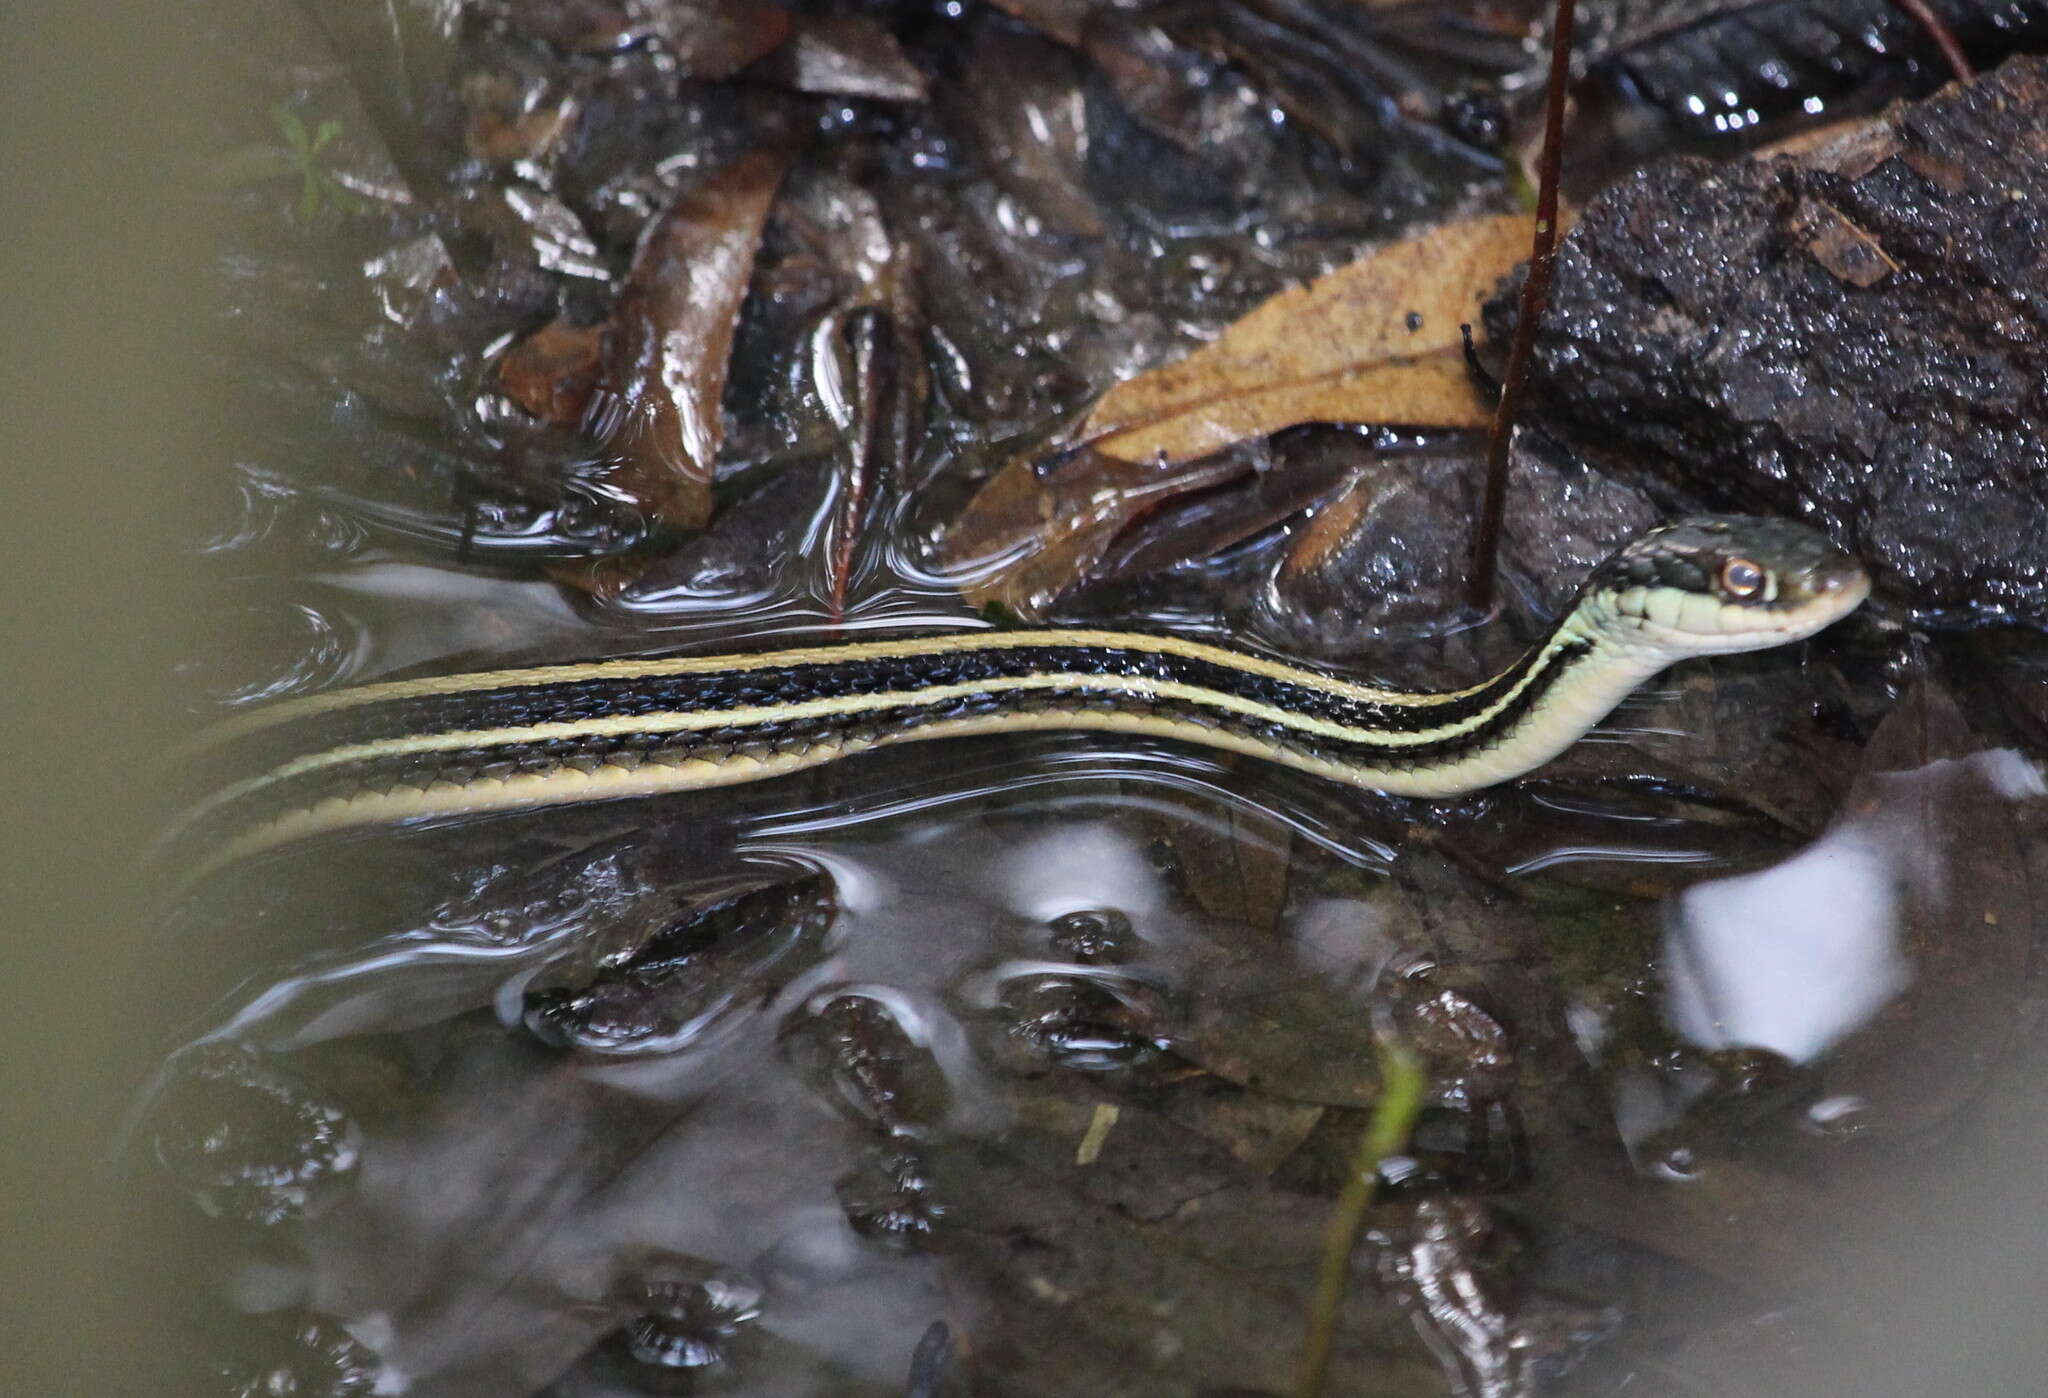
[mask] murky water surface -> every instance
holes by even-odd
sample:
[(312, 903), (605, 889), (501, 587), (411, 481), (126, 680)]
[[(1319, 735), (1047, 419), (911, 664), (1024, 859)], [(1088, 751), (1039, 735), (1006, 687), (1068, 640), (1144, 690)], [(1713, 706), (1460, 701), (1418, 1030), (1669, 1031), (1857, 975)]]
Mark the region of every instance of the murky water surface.
[[(1220, 1395), (1289, 1392), (1329, 1206), (1381, 1088), (1375, 1044), (1397, 1040), (1424, 1062), (1429, 1096), (1407, 1153), (1389, 1161), (1343, 1314), (1332, 1392), (1493, 1395), (2034, 1393), (2048, 1272), (2034, 1234), (2048, 1200), (2048, 1068), (2038, 942), (2048, 926), (2048, 650), (2035, 635), (1922, 637), (1870, 616), (1793, 650), (1679, 667), (1536, 778), (1455, 802), (1401, 802), (1161, 744), (1033, 737), (914, 747), (755, 787), (449, 824), (312, 846), (231, 871), (165, 914), (164, 954), (204, 977), (122, 1135), (120, 1166), (141, 1206), (180, 1229), (186, 1331), (170, 1348), (206, 1391), (241, 1394)], [(539, 312), (603, 301), (649, 203), (750, 131), (731, 89), (654, 67), (637, 41), (565, 68), (491, 28), (400, 79), (304, 25), (249, 58), (251, 89), (342, 116), (333, 177), (236, 194), (224, 349), (266, 411), (208, 491), (219, 503), (196, 563), (246, 607), (245, 644), (193, 661), (194, 716), (395, 673), (816, 635), (830, 608), (821, 560), (839, 499), (840, 362), (797, 286), (807, 237), (860, 224), (863, 197), (923, 249), (936, 392), (928, 436), (867, 531), (842, 631), (970, 624), (931, 547), (964, 482), (1107, 384), (1358, 242), (1466, 206), (1497, 174), (1441, 141), (1309, 156), (1286, 121), (1193, 113), (1232, 141), (1200, 187), (1169, 179), (1175, 150), (1062, 66), (989, 70), (1090, 98), (1089, 151), (997, 181), (951, 143), (1001, 117), (1060, 110), (1037, 91), (976, 117), (824, 103), (824, 140), (883, 154), (852, 186), (833, 156), (800, 171), (766, 263), (784, 281), (740, 331), (717, 524), (677, 544), (622, 591), (562, 584), (592, 553), (644, 547), (559, 435), (501, 416), (486, 365)], [(1455, 683), (1516, 652), (1545, 611), (1531, 583), (1494, 628), (1452, 631), (1395, 611), (1335, 634), (1282, 568), (1286, 525), (1204, 563), (1087, 595), (1067, 614), (1219, 635), (1396, 679)], [(502, 124), (560, 110), (565, 83), (594, 116), (574, 161), (534, 152), (428, 190), (434, 151), (378, 150), (379, 92), (453, 93)], [(415, 189), (374, 215), (301, 222), (290, 198), (381, 200), (379, 178)], [(653, 131), (602, 108), (657, 80), (675, 90)], [(927, 61), (961, 18), (946, 6), (907, 28)], [(974, 41), (997, 50), (1047, 41), (982, 16)], [(1331, 431), (1315, 450), (1369, 452), (1416, 444)]]

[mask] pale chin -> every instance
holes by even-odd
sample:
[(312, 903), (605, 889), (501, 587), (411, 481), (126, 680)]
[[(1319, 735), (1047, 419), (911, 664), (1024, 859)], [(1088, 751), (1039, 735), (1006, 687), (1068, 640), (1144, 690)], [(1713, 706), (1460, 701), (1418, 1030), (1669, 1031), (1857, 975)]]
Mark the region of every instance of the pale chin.
[(1811, 637), (1853, 612), (1869, 593), (1867, 581), (1823, 607), (1817, 605), (1796, 615), (1786, 615), (1778, 625), (1765, 624), (1736, 630), (1709, 632), (1692, 632), (1651, 624), (1639, 630), (1638, 636), (1671, 653), (1673, 657), (1744, 653), (1772, 648)]

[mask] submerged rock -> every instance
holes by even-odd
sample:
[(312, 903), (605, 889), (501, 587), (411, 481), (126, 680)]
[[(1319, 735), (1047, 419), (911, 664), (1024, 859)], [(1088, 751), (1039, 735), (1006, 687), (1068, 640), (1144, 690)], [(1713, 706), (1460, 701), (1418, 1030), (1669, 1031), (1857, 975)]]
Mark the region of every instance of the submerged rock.
[[(1596, 199), (1560, 250), (1550, 308), (1538, 338), (1532, 385), (1538, 425), (1604, 470), (1646, 487), (1667, 506), (1786, 514), (1812, 520), (1868, 563), (1883, 594), (1932, 620), (1963, 624), (2012, 618), (2048, 625), (2048, 151), (2048, 60), (2019, 59), (1972, 84), (1950, 88), (1814, 153), (1717, 165), (1688, 158), (1654, 165)], [(1497, 321), (1513, 313), (1499, 301), (1488, 309)]]
[(265, 1341), (263, 1357), (235, 1360), (220, 1365), (221, 1392), (232, 1398), (365, 1398), (377, 1390), (381, 1368), (377, 1355), (334, 1319), (309, 1313), (267, 1319), (257, 1327)]
[(359, 1131), (347, 1111), (265, 1057), (236, 1043), (216, 1041), (196, 1046), (174, 1060), (161, 1094), (152, 1105), (146, 1131), (157, 1162), (209, 1216), (269, 1227), (319, 1212), (353, 1185), (360, 1156)]

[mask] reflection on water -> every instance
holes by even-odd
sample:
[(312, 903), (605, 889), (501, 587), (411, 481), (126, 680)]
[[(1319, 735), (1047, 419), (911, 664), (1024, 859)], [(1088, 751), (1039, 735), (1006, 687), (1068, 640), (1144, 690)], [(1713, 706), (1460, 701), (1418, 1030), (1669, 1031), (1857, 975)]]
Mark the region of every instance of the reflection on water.
[[(220, 1301), (251, 1318), (238, 1371), (374, 1372), (378, 1392), (589, 1394), (689, 1391), (897, 1394), (935, 1322), (974, 1338), (974, 1373), (1054, 1371), (1064, 1391), (1114, 1391), (1134, 1325), (1151, 1336), (1140, 1393), (1280, 1384), (1346, 1122), (1375, 1099), (1374, 1036), (1397, 1033), (1429, 1063), (1433, 1102), (1383, 1219), (1379, 1288), (1355, 1296), (1353, 1374), (1441, 1371), (1475, 1394), (1604, 1393), (1659, 1355), (1658, 1303), (1631, 1278), (1653, 1252), (1681, 1274), (1717, 1274), (1712, 1229), (1655, 1214), (1657, 1190), (1718, 1188), (1715, 1164), (1830, 1116), (1926, 1118), (1925, 1100), (1858, 1087), (1851, 1047), (1928, 973), (1926, 930), (2000, 895), (1957, 863), (2038, 805), (2038, 775), (2014, 754), (1983, 753), (1860, 777), (1838, 823), (1802, 849), (1758, 838), (1768, 824), (1586, 784), (1496, 795), (1453, 820), (1415, 825), (1420, 806), (1357, 810), (1344, 838), (1315, 816), (1316, 784), (1196, 756), (1036, 740), (990, 746), (950, 773), (907, 752), (860, 765), (861, 781), (768, 795), (719, 854), (687, 801), (592, 812), (548, 860), (492, 858), (531, 816), (427, 832), (389, 870), (468, 863), (475, 876), (404, 922), (255, 975), (162, 1075), (133, 1135), (167, 1187), (248, 1231), (216, 1239)], [(1547, 1206), (1601, 1151), (1587, 1114), (1616, 1122), (1646, 1192)], [(1825, 1285), (1805, 1299), (1807, 1334), (1827, 1335)], [(1677, 1036), (1669, 1058), (1643, 1005), (1665, 1005)], [(1558, 1058), (1560, 1043), (1608, 1071), (1603, 1087)], [(1772, 1063), (1846, 1074), (1806, 1087)]]
[(1897, 898), (1892, 861), (1897, 856), (1865, 827), (1853, 824), (1838, 827), (1806, 851), (1765, 872), (1700, 884), (1682, 894), (1673, 929), (1667, 935), (1669, 1013), (1678, 1032), (1692, 1043), (1714, 1048), (1747, 1045), (1769, 1048), (1796, 1062), (1807, 1062), (1868, 1019), (1911, 979), (1898, 944)]
[(1968, 938), (1978, 892), (1945, 854), (1969, 807), (1981, 802), (2011, 801), (2048, 794), (2039, 771), (2018, 751), (2003, 749), (1873, 776), (1850, 802), (1849, 813), (1806, 850), (1767, 871), (1695, 884), (1679, 898), (1665, 941), (1669, 1016), (1687, 1041), (1711, 1048), (1750, 1046), (1770, 1049), (1797, 1063), (1810, 1062), (1872, 1018), (1914, 980), (1908, 956), (1907, 904), (1950, 937)]

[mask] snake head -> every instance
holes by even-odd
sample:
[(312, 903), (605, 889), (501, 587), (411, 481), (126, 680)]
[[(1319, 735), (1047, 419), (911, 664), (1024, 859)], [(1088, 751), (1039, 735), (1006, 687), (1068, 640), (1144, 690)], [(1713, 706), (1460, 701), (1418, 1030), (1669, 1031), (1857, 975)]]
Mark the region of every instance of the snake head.
[(1686, 517), (1653, 529), (1624, 546), (1596, 569), (1585, 588), (1601, 627), (1622, 643), (1658, 647), (1682, 654), (1727, 653), (1765, 648), (1812, 635), (1855, 609), (1869, 595), (1870, 579), (1856, 559), (1812, 527), (1786, 520), (1732, 515)]

